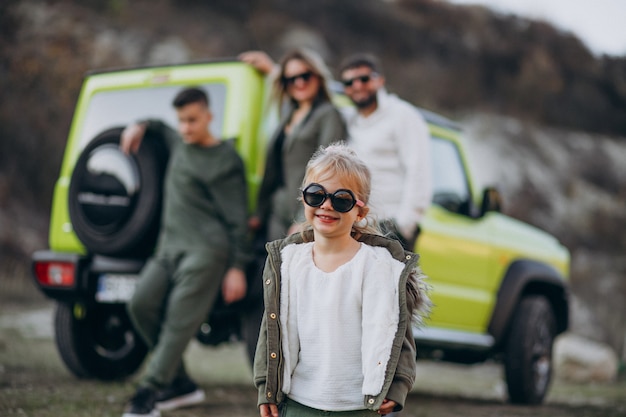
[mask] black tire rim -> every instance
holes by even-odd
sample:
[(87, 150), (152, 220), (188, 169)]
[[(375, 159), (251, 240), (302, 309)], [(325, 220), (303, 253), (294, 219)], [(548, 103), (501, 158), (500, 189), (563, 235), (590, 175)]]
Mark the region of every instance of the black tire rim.
[(92, 322), (93, 336), (93, 350), (100, 356), (112, 360), (120, 360), (130, 355), (136, 346), (136, 337), (133, 333), (128, 322), (118, 315), (112, 314), (103, 315), (97, 314), (101, 316)]
[(535, 328), (536, 332), (531, 349), (532, 359), (532, 369), (535, 382), (535, 392), (539, 394), (545, 392), (549, 383), (551, 375), (552, 362), (551, 358), (552, 354), (551, 350), (553, 340), (552, 333), (549, 328), (548, 324), (544, 321), (538, 321)]

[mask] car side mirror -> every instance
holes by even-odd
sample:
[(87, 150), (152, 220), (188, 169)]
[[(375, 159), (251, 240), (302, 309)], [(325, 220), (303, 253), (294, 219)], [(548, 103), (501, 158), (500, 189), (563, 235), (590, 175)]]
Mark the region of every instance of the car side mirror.
[(486, 187), (483, 192), (483, 196), (481, 206), (481, 215), (485, 215), (487, 212), (491, 211), (502, 212), (502, 198), (500, 192), (494, 187)]

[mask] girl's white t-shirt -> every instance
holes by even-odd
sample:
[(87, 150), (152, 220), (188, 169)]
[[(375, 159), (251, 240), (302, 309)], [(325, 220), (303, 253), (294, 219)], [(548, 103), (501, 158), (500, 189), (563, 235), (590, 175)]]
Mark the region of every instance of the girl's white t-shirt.
[(281, 282), (281, 307), (280, 314), (283, 354), (285, 361), (283, 391), (292, 399), (307, 406), (328, 411), (345, 411), (365, 408), (363, 396), (380, 394), (384, 381), (384, 377), (399, 319), (398, 283), (404, 264), (394, 259), (386, 249), (363, 244), (352, 259), (332, 272), (323, 272), (313, 263), (313, 242), (286, 246), (282, 251)]

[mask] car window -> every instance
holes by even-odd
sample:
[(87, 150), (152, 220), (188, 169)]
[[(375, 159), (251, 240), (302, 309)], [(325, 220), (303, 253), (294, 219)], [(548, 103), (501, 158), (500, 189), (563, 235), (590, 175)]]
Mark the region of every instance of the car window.
[[(158, 87), (103, 91), (94, 94), (86, 111), (86, 116), (80, 136), (80, 148), (84, 147), (97, 135), (103, 131), (115, 127), (119, 127), (143, 119), (160, 119), (174, 129), (178, 126), (175, 110), (171, 103), (176, 95), (184, 86), (162, 86)], [(221, 137), (226, 96), (226, 85), (218, 83), (201, 85), (209, 95), (210, 105), (213, 115), (211, 126), (212, 133), (217, 137)]]
[(457, 147), (453, 142), (439, 137), (433, 136), (431, 146), (432, 158), (433, 202), (451, 211), (459, 213), (467, 214), (467, 208), (470, 198), (470, 194), (462, 162)]

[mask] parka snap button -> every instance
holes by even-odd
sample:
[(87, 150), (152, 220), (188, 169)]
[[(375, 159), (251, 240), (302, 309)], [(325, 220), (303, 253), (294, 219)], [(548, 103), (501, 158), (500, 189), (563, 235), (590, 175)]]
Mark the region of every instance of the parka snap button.
[(275, 313), (271, 313), (270, 316), (270, 318), (275, 320), (277, 316)]
[(272, 352), (270, 355), (270, 356), (272, 359), (276, 359), (277, 355), (275, 352)]
[(269, 285), (271, 282), (270, 278), (269, 280), (268, 278), (265, 282), (266, 285)]
[(375, 400), (372, 398), (368, 400), (368, 403), (371, 404), (369, 405), (374, 404)]
[(406, 255), (406, 258), (407, 260), (411, 259), (411, 255)]

